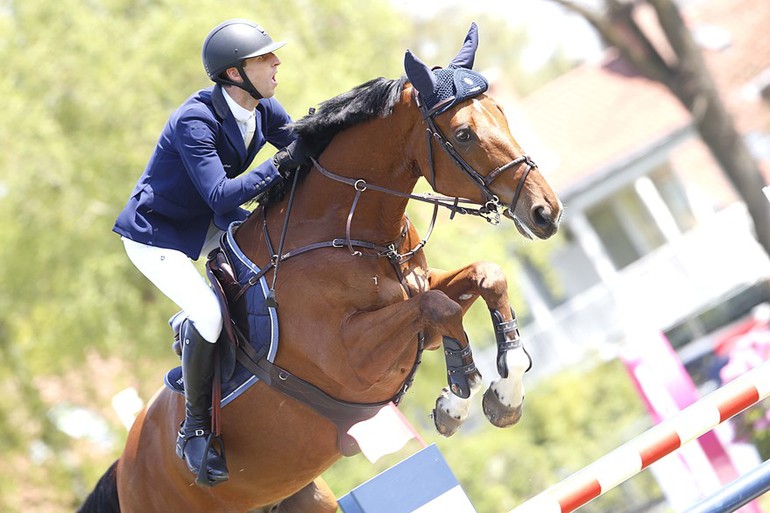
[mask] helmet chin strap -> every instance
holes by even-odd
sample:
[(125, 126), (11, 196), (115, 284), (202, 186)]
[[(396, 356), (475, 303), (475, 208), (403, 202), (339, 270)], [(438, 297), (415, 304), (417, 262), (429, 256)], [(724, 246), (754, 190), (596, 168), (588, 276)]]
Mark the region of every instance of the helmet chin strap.
[(231, 85), (241, 88), (250, 94), (250, 96), (256, 100), (260, 100), (264, 98), (248, 78), (241, 64), (238, 64), (234, 66), (237, 70), (243, 82), (237, 82), (228, 78), (222, 77), (223, 76), (218, 77), (218, 81), (220, 84)]
[(241, 64), (238, 64), (236, 67), (243, 81), (242, 83), (236, 85), (250, 94), (255, 100), (259, 100), (263, 98), (263, 97), (249, 79), (246, 74)]

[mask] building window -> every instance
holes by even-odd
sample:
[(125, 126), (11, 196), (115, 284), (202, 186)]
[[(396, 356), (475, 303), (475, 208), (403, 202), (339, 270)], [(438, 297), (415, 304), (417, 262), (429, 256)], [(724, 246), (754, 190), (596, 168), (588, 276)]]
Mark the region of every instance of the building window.
[(624, 225), (631, 240), (640, 256), (645, 255), (665, 244), (666, 238), (650, 211), (649, 205), (645, 204), (634, 187), (629, 187), (620, 191), (615, 200), (619, 214), (620, 222)]
[(686, 232), (695, 227), (696, 219), (684, 188), (669, 166), (665, 165), (655, 170), (650, 176), (661, 197), (669, 209), (678, 227), (681, 232)]
[(653, 187), (650, 195), (645, 196), (646, 200), (641, 197), (634, 185), (629, 185), (586, 211), (586, 217), (599, 237), (611, 261), (617, 270), (622, 269), (668, 242), (665, 233), (656, 219), (673, 219), (679, 231), (684, 233), (695, 226), (695, 218), (684, 189), (671, 170), (670, 165), (666, 164), (655, 169), (648, 175)]
[(637, 249), (621, 219), (618, 206), (613, 198), (596, 205), (588, 211), (586, 217), (601, 240), (609, 257), (616, 269), (621, 269), (632, 263), (642, 256)]

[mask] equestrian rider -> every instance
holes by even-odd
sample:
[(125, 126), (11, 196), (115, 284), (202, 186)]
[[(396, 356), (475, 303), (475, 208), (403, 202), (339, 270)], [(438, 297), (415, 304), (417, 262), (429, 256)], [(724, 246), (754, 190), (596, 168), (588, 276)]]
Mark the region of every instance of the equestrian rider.
[[(231, 222), (244, 220), (249, 212), (239, 206), (283, 180), (308, 159), (289, 126), (292, 120), (283, 107), (273, 97), (277, 86), (276, 73), (281, 61), (274, 53), (285, 42), (275, 42), (258, 24), (242, 19), (231, 19), (220, 24), (210, 32), (203, 43), (202, 56), (206, 74), (216, 84), (192, 95), (171, 115), (162, 131), (152, 156), (113, 228), (122, 238), (128, 257), (145, 276), (184, 311), (187, 317), (181, 326), (182, 364), (185, 388), (185, 417), (178, 434), (175, 451), (193, 473), (198, 474), (203, 461), (207, 461), (207, 480), (211, 485), (227, 480), (228, 474), (224, 459), (207, 443), (211, 432), (210, 415), (214, 349), (222, 328), (222, 320), (216, 296), (192, 262), (218, 245), (219, 237)], [(248, 171), (257, 153), (268, 142), (281, 149), (270, 159)]]

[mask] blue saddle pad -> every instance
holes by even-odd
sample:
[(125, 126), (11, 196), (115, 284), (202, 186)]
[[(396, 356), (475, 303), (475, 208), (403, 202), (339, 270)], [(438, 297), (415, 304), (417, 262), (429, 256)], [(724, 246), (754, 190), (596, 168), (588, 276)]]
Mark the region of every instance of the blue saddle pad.
[[(269, 361), (273, 363), (278, 345), (278, 321), (276, 309), (267, 307), (265, 300), (269, 288), (263, 275), (257, 285), (249, 287), (245, 295), (247, 304), (250, 345), (259, 353), (264, 353)], [(222, 247), (227, 253), (237, 279), (241, 286), (245, 286), (249, 279), (260, 272), (260, 268), (248, 259), (237, 245), (233, 235), (235, 230), (240, 223), (236, 222), (230, 226), (222, 239)], [(233, 400), (258, 381), (257, 377), (236, 361), (235, 369), (230, 380), (222, 384), (222, 406), (226, 405)], [(184, 394), (184, 385), (181, 366), (172, 369), (165, 375), (164, 382), (172, 391)]]

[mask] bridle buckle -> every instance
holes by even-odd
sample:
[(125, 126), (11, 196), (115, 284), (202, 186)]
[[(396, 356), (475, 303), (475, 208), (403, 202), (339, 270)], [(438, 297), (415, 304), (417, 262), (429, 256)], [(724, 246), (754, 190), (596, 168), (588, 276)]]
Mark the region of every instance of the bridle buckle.
[(496, 195), (492, 195), (490, 199), (479, 209), (480, 216), (486, 220), (489, 223), (493, 225), (498, 225), (500, 222), (500, 213), (499, 208), (501, 205), (499, 199)]

